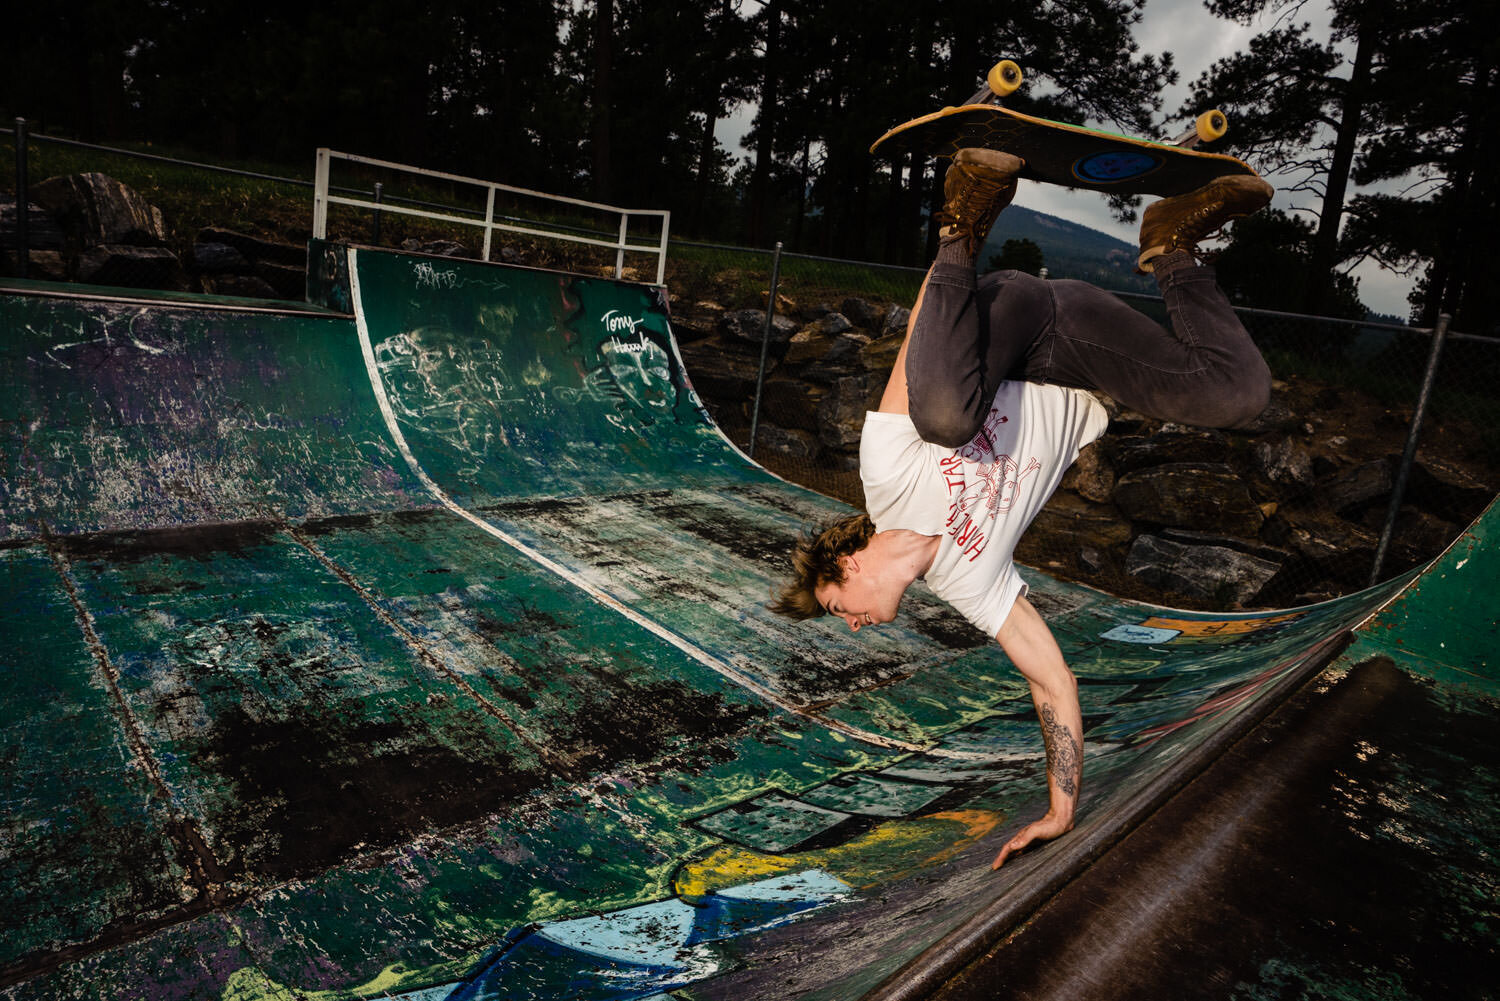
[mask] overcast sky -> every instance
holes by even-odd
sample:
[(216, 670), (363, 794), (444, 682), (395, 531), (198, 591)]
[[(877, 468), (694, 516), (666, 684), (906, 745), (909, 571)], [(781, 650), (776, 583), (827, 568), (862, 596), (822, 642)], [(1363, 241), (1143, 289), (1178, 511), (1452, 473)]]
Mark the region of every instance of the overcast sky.
[[(1144, 53), (1173, 52), (1180, 82), (1165, 93), (1164, 110), (1173, 111), (1188, 97), (1188, 86), (1215, 61), (1243, 50), (1251, 36), (1272, 26), (1267, 21), (1245, 28), (1209, 15), (1199, 0), (1150, 0), (1135, 34)], [(1105, 232), (1134, 244), (1139, 233), (1135, 224), (1122, 224), (1111, 219), (1105, 199), (1093, 192), (1073, 191), (1055, 186), (1022, 182), (1015, 203)], [(1362, 302), (1375, 311), (1405, 317), (1410, 311), (1405, 297), (1413, 282), (1368, 262), (1356, 270)], [(740, 114), (721, 123), (716, 133), (728, 149), (739, 154), (738, 143), (752, 110), (742, 108)], [(1325, 38), (1328, 12), (1319, 0), (1309, 0), (1297, 20), (1311, 21)], [(1279, 192), (1272, 206), (1288, 210), (1317, 208), (1316, 200), (1308, 193), (1293, 195)]]
[[(1135, 34), (1143, 52), (1172, 51), (1179, 74), (1179, 83), (1165, 94), (1164, 109), (1172, 112), (1189, 97), (1188, 87), (1210, 64), (1245, 48), (1251, 36), (1272, 26), (1268, 21), (1245, 28), (1209, 15), (1199, 0), (1150, 0)], [(1090, 192), (1077, 192), (1051, 185), (1023, 184), (1016, 198), (1016, 203), (1095, 228), (1132, 243), (1137, 239), (1137, 227), (1112, 221), (1103, 198)], [(1368, 262), (1353, 272), (1360, 282), (1360, 299), (1372, 310), (1405, 318), (1411, 309), (1405, 299), (1413, 281)], [(1315, 37), (1326, 37), (1329, 12), (1318, 0), (1310, 0), (1296, 20), (1312, 22)], [(1318, 208), (1317, 201), (1310, 193), (1278, 193), (1272, 206), (1288, 210)]]

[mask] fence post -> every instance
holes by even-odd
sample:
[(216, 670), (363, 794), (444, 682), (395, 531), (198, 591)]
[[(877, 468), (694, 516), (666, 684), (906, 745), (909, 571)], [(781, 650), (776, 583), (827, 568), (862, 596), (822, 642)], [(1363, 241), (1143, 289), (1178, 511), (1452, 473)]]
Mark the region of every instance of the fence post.
[(1441, 313), (1433, 330), (1429, 355), (1400, 467), (1391, 496), (1385, 521), (1374, 559), (1369, 581), (1370, 586), (1377, 584), (1404, 495), (1417, 448), (1421, 429), (1451, 318), (1449, 314)]
[(313, 227), (313, 237), (321, 241), (327, 238), (327, 222), (330, 167), (330, 148), (318, 148), (316, 152), (314, 194)]
[(29, 198), (27, 160), (28, 144), (26, 119), (17, 116), (15, 124), (16, 190), (16, 230), (17, 276), (24, 279), (28, 276), (29, 260)]
[[(373, 226), (372, 243), (378, 246), (381, 241), (381, 224), (382, 218), (381, 211), (378, 207), (373, 210)], [(383, 183), (374, 181), (373, 200), (377, 206), (382, 202), (383, 192)]]
[(769, 297), (754, 399), (748, 454), (753, 459), (755, 454), (758, 420), (766, 369), (769, 343), (774, 318), (779, 285), (779, 267), (783, 244), (777, 241), (773, 257)]

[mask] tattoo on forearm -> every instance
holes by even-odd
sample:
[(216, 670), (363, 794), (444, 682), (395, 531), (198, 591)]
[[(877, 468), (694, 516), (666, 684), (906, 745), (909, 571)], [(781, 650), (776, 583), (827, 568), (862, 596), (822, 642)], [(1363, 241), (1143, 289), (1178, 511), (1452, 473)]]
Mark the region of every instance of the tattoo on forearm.
[(1050, 703), (1040, 706), (1042, 728), (1048, 771), (1056, 780), (1060, 790), (1070, 797), (1076, 797), (1082, 769), (1082, 748), (1080, 743), (1072, 734), (1068, 727), (1060, 722)]

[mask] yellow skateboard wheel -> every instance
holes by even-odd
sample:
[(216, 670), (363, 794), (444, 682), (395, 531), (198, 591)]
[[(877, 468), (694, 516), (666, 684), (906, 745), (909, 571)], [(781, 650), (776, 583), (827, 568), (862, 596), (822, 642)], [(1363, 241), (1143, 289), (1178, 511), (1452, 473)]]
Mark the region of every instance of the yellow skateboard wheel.
[(1012, 60), (1006, 59), (998, 62), (990, 69), (987, 75), (987, 83), (991, 91), (998, 97), (1006, 97), (1018, 89), (1023, 80), (1023, 74), (1018, 64)]
[(1221, 138), (1227, 131), (1228, 121), (1223, 112), (1216, 109), (1202, 113), (1196, 120), (1195, 129), (1198, 139), (1203, 142), (1210, 142)]

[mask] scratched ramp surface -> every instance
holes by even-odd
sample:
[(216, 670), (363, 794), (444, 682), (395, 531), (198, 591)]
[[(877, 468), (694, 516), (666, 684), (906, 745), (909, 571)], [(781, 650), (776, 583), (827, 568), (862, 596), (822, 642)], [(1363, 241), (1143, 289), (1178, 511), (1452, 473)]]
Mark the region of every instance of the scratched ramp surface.
[[(884, 680), (915, 667), (910, 640), (866, 642), (843, 638), (806, 647), (761, 611), (778, 551), (764, 543), (830, 510), (829, 504), (753, 470), (707, 420), (683, 375), (664, 311), (638, 288), (607, 282), (581, 282), (453, 262), (435, 264), (359, 251), (352, 267), (362, 336), (367, 338), (393, 423), (417, 464), (447, 498), (520, 544), (543, 553), (582, 583), (630, 606), (693, 645), (695, 653), (800, 706), (826, 701), (874, 679)], [(928, 603), (913, 621), (933, 639), (917, 657), (944, 657), (947, 646), (975, 646), (981, 639)], [(519, 343), (516, 329), (542, 332)]]
[[(0, 488), (5, 774), (0, 979), (9, 998), (449, 998), (856, 997), (1028, 875), (1027, 865), (986, 872), (998, 842), (1043, 807), (1043, 761), (1027, 689), (997, 649), (924, 592), (910, 596), (897, 623), (853, 637), (831, 622), (787, 626), (761, 607), (794, 535), (842, 507), (763, 473), (730, 446), (705, 417), (682, 370), (658, 294), (641, 285), (320, 245), (314, 284), (352, 312), (250, 310), (221, 300), (141, 303), (37, 287), (0, 294), (3, 466)], [(1279, 614), (1211, 616), (1152, 609), (1032, 574), (1034, 590), (1081, 678), (1089, 754), (1083, 826), (1128, 802), (1167, 768), (1257, 705), (1280, 678), (1326, 656), (1326, 641), (1384, 604), (1402, 582), (1333, 603)]]

